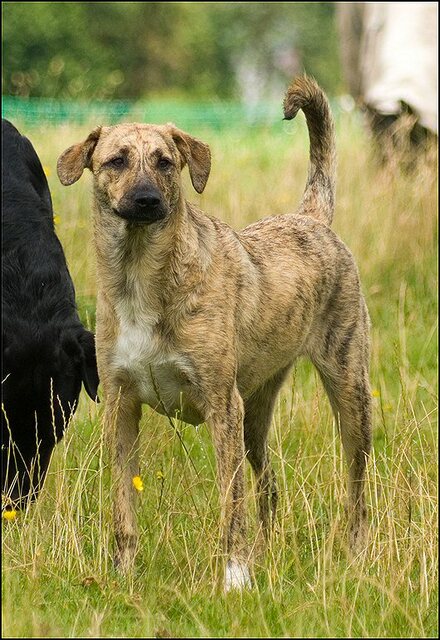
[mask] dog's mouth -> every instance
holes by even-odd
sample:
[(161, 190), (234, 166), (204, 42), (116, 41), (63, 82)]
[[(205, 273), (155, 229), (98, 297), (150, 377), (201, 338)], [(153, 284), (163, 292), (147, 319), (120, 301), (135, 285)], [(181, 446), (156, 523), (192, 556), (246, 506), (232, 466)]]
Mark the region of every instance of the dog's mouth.
[(149, 225), (163, 220), (166, 216), (167, 210), (163, 205), (151, 207), (139, 209), (139, 207), (129, 208), (113, 208), (113, 212), (114, 214), (132, 224), (141, 225)]

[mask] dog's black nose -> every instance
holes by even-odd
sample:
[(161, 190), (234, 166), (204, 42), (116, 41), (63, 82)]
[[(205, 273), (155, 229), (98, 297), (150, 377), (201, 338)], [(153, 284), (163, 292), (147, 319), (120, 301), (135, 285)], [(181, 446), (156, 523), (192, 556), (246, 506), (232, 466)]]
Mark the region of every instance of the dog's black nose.
[(139, 223), (151, 223), (156, 222), (164, 218), (167, 210), (165, 201), (160, 191), (156, 188), (149, 185), (139, 185), (130, 191), (120, 200), (118, 208), (114, 210), (116, 214), (129, 221)]
[(134, 199), (137, 206), (142, 207), (155, 207), (161, 204), (161, 199), (156, 194), (148, 193), (141, 193), (136, 195)]

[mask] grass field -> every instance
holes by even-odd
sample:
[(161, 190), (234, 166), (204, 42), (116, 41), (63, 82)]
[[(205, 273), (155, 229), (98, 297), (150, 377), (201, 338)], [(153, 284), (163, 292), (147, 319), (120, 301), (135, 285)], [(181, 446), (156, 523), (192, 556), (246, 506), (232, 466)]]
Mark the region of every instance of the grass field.
[[(2, 615), (3, 637), (438, 637), (437, 418), (437, 178), (436, 157), (425, 158), (410, 175), (396, 165), (381, 169), (373, 160), (368, 139), (358, 121), (347, 115), (340, 117), (337, 129), (339, 161), (337, 203), (334, 228), (351, 249), (358, 263), (372, 322), (371, 380), (374, 405), (373, 450), (368, 470), (367, 499), (371, 523), (367, 553), (361, 560), (350, 560), (346, 550), (345, 463), (329, 405), (314, 369), (306, 361), (298, 363), (280, 395), (269, 441), (281, 495), (274, 537), (266, 554), (256, 548), (253, 570), (256, 585), (252, 592), (223, 594), (218, 587), (221, 564), (217, 536), (218, 508), (213, 452), (207, 429), (175, 424), (188, 450), (188, 455), (168, 421), (144, 407), (142, 422), (141, 476), (145, 487), (140, 497), (141, 546), (134, 575), (125, 580), (113, 570), (109, 462), (100, 427), (101, 406), (96, 407), (85, 395), (63, 441), (56, 448), (45, 487), (38, 502), (12, 522), (3, 522)], [(299, 121), (268, 130), (192, 131), (211, 146), (214, 164), (205, 193), (198, 197), (187, 182), (187, 197), (238, 229), (266, 215), (293, 211), (301, 196), (307, 172), (308, 142), (304, 121)], [(86, 137), (88, 127), (46, 126), (26, 130), (47, 169), (57, 217), (57, 231), (65, 248), (83, 321), (93, 328), (95, 300), (94, 256), (91, 241), (91, 176), (66, 189), (56, 178), (56, 158), (67, 146)], [(248, 469), (249, 540), (256, 529), (253, 477)]]

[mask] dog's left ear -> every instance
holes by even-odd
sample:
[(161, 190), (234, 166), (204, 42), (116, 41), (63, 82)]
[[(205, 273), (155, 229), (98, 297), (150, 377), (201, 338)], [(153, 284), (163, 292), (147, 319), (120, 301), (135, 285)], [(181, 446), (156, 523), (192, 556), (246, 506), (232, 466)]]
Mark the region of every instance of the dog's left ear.
[(92, 400), (99, 402), (98, 393), (99, 378), (97, 368), (95, 345), (95, 339), (93, 333), (87, 330), (80, 324), (73, 329), (69, 329), (64, 335), (62, 343), (62, 348), (69, 357), (74, 360), (81, 374), (81, 379), (84, 385), (86, 391)]
[(181, 155), (183, 161), (183, 165), (187, 163), (192, 183), (194, 188), (198, 193), (202, 193), (206, 185), (210, 173), (211, 165), (211, 155), (209, 146), (184, 132), (178, 129), (173, 124), (168, 124), (169, 131)]
[(84, 329), (79, 336), (79, 341), (82, 348), (82, 361), (81, 366), (83, 383), (87, 393), (92, 400), (99, 403), (98, 393), (99, 377), (97, 367), (95, 344), (95, 336), (89, 331)]

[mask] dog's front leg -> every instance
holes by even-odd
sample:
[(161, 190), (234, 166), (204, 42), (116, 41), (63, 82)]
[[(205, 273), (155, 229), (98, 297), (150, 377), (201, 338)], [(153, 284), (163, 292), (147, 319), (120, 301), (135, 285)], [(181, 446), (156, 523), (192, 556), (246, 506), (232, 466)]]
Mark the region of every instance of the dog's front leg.
[(115, 565), (121, 572), (125, 573), (131, 570), (136, 552), (138, 539), (136, 508), (136, 490), (133, 485), (133, 478), (139, 474), (138, 449), (139, 421), (141, 414), (141, 404), (130, 392), (126, 386), (113, 387), (110, 392), (106, 394), (106, 407), (104, 419), (104, 425), (111, 454), (111, 463), (113, 487), (113, 509), (114, 529), (116, 546), (114, 559)]
[(212, 412), (210, 421), (212, 428), (216, 457), (221, 506), (221, 520), (222, 542), (228, 558), (227, 562), (225, 580), (225, 590), (251, 588), (251, 581), (247, 563), (249, 555), (246, 550), (246, 516), (245, 512), (244, 469), (245, 460), (243, 419), (244, 415), (243, 402), (238, 390), (235, 386), (233, 390), (224, 401), (220, 401), (216, 409)]

